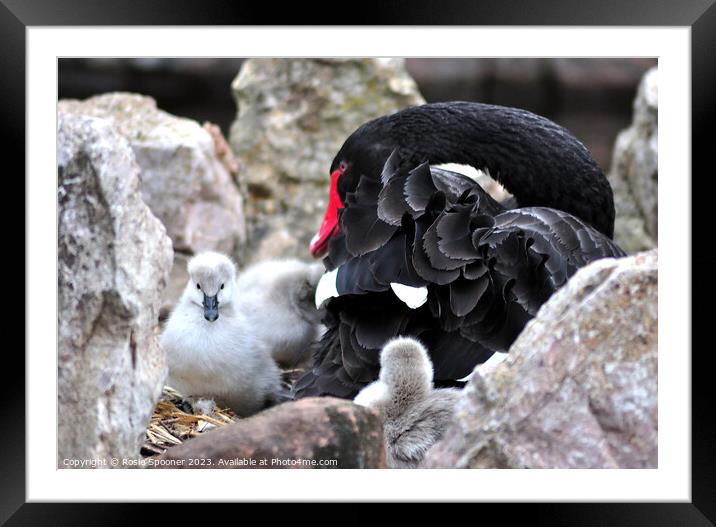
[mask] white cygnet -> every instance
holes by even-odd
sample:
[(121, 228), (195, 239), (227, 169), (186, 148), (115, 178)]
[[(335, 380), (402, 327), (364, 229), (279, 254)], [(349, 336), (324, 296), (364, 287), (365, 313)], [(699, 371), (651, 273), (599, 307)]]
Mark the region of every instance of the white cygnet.
[(281, 259), (261, 262), (251, 266), (241, 273), (237, 280), (237, 294), (238, 308), (250, 323), (256, 336), (269, 347), (272, 357), (283, 366), (294, 367), (307, 358), (310, 345), (319, 338), (322, 331), (320, 322), (323, 311), (315, 308), (314, 299), (316, 286), (324, 271), (324, 267), (322, 263), (309, 264), (296, 259)]
[(388, 460), (388, 466), (392, 468), (416, 468), (422, 461), (428, 449), (438, 441), (454, 418), (455, 410), (461, 391), (453, 388), (433, 389), (433, 367), (426, 350), (421, 343), (412, 338), (400, 337), (387, 343), (381, 351), (380, 360), (381, 369), (378, 380), (368, 385), (358, 393), (354, 400), (356, 404), (378, 410), (383, 421), (384, 439)]
[(252, 321), (237, 309), (236, 266), (227, 256), (214, 252), (204, 252), (192, 258), (188, 263), (189, 280), (177, 306), (173, 310), (161, 335), (160, 342), (166, 353), (169, 370), (168, 384), (184, 395), (194, 399), (209, 398), (229, 407), (241, 416), (251, 415), (277, 400), (280, 389), (280, 372), (261, 336), (256, 332)]

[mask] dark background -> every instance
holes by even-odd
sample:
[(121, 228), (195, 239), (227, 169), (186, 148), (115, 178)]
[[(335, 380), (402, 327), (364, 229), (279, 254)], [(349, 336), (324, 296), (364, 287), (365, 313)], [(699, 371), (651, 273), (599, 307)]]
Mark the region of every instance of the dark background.
[[(643, 73), (658, 61), (650, 58), (618, 59), (597, 58), (581, 59), (455, 58), (408, 58), (405, 65), (428, 102), (448, 100), (469, 100), (520, 107), (548, 117), (569, 129), (588, 146), (603, 169), (608, 170), (614, 141), (618, 132), (629, 124), (637, 85)], [(109, 91), (128, 91), (149, 95), (156, 99), (159, 107), (175, 115), (218, 124), (226, 136), (236, 112), (230, 86), (244, 59), (218, 58), (197, 58), (181, 59), (159, 58), (107, 59), (59, 59), (58, 98), (83, 98)]]

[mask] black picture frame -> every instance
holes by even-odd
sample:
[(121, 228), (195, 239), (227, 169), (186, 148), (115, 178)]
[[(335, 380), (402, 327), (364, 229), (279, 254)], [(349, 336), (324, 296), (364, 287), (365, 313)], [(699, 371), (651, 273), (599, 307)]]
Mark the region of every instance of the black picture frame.
[[(692, 186), (692, 255), (682, 255), (692, 259), (692, 283), (698, 284), (692, 295), (692, 337), (704, 336), (713, 322), (714, 280), (705, 274), (716, 270), (716, 253), (708, 231), (714, 223), (707, 217), (710, 196), (702, 181), (713, 173), (707, 140), (716, 109), (716, 0), (634, 0), (630, 1), (586, 0), (533, 1), (499, 0), (460, 2), (455, 0), (362, 2), (352, 15), (348, 9), (325, 9), (322, 21), (303, 3), (272, 5), (211, 0), (119, 0), (114, 2), (94, 0), (0, 0), (0, 66), (4, 76), (0, 84), (0, 101), (5, 168), (11, 158), (15, 163), (14, 174), (25, 173), (25, 33), (27, 26), (144, 25), (281, 25), (286, 24), (415, 25), (485, 25), (684, 26), (691, 27), (692, 93), (692, 172), (701, 176), (691, 178), (689, 174), (669, 174), (662, 177), (679, 177)], [(703, 345), (692, 345), (692, 498), (690, 503), (531, 504), (502, 506), (498, 512), (502, 524), (520, 517), (532, 525), (647, 525), (651, 526), (712, 525), (716, 522), (716, 440), (713, 424), (711, 369), (706, 365), (714, 344), (703, 338)], [(134, 518), (147, 519), (145, 508), (135, 504), (25, 504), (25, 461), (28, 454), (25, 448), (25, 361), (15, 348), (5, 347), (6, 366), (14, 375), (6, 375), (3, 421), (11, 426), (1, 435), (0, 462), (0, 522), (9, 525), (105, 525), (130, 522)], [(371, 519), (370, 512), (341, 516), (355, 521)], [(664, 350), (685, 355), (691, 350)], [(289, 519), (302, 513), (289, 511)], [(17, 221), (13, 215), (5, 221)]]

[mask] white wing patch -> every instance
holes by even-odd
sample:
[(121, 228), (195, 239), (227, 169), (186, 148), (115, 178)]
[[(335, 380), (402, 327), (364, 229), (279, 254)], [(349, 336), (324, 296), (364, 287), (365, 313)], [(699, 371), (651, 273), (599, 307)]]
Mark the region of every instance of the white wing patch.
[(443, 163), (445, 164), (432, 165), (430, 166), (437, 168), (461, 174), (475, 180), (482, 175), (489, 175), (486, 170), (479, 170), (469, 165), (453, 163)]
[(389, 285), (397, 297), (413, 310), (421, 306), (427, 302), (427, 298), (428, 292), (426, 287), (413, 287), (398, 283), (392, 282)]
[[(427, 287), (413, 287), (391, 281), (390, 286), (396, 296), (412, 309), (416, 309), (427, 302)], [(340, 296), (336, 285), (338, 269), (325, 273), (318, 282), (315, 295), (315, 304), (318, 310), (322, 306), (324, 302), (330, 298)]]
[(324, 302), (330, 298), (339, 296), (336, 285), (338, 268), (326, 273), (322, 276), (317, 285), (315, 295), (315, 304), (317, 309), (320, 309)]

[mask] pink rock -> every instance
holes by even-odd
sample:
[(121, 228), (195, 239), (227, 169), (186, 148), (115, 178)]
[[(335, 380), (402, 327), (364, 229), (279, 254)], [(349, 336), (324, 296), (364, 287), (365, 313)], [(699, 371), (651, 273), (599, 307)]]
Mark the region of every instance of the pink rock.
[(514, 343), (506, 360), (484, 375), (476, 371), (459, 403), (454, 424), (445, 432), (442, 440), (427, 453), (425, 467), (435, 468), (655, 468), (657, 464), (657, 301), (658, 279), (657, 255), (656, 250), (626, 258), (600, 260), (582, 269), (544, 305)]
[[(386, 462), (380, 420), (374, 412), (345, 400), (332, 398), (308, 398), (293, 402), (287, 402), (253, 416), (205, 433), (182, 444), (171, 448), (156, 458), (156, 468), (385, 468)], [(205, 460), (198, 464), (191, 462), (198, 459)]]

